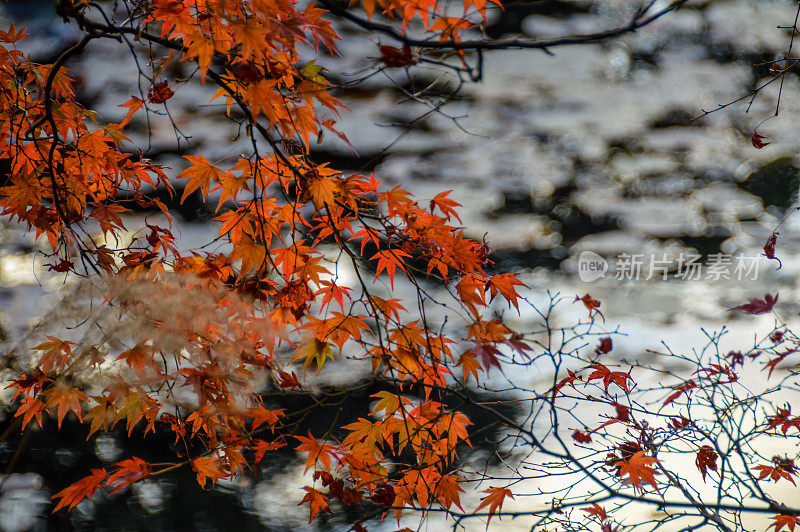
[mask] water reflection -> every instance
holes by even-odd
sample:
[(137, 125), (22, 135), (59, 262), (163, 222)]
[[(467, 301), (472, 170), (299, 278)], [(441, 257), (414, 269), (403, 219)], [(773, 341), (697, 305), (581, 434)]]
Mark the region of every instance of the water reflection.
[(35, 473), (0, 475), (0, 529), (4, 532), (20, 532), (28, 530), (46, 530), (45, 522), (42, 517), (45, 513), (49, 504), (49, 498), (47, 492), (43, 489), (44, 481), (42, 477)]

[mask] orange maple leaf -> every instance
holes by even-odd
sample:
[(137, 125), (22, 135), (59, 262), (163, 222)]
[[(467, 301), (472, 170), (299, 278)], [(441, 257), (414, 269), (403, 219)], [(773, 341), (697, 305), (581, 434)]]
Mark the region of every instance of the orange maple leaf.
[(629, 482), (636, 488), (641, 488), (642, 482), (652, 485), (660, 493), (654, 476), (658, 472), (653, 468), (648, 465), (659, 461), (654, 457), (645, 456), (644, 450), (637, 452), (627, 460), (622, 460), (618, 461), (614, 464), (618, 469), (617, 475), (620, 477), (627, 474)]
[(321, 511), (332, 513), (327, 502), (325, 495), (313, 488), (306, 486), (304, 488), (307, 493), (298, 505), (308, 502), (310, 505), (310, 516), (309, 523), (311, 523), (316, 516)]
[(117, 463), (118, 468), (108, 479), (106, 485), (114, 487), (112, 494), (116, 493), (127, 486), (148, 476), (151, 471), (151, 465), (136, 456), (131, 458)]
[(519, 313), (518, 300), (519, 296), (515, 290), (515, 286), (522, 286), (528, 288), (523, 282), (519, 281), (513, 273), (497, 274), (488, 280), (488, 286), (490, 290), (490, 294), (492, 301), (499, 292), (508, 302), (510, 307), (512, 304)]
[(405, 272), (406, 270), (401, 259), (404, 257), (410, 257), (410, 255), (404, 251), (394, 249), (396, 250), (389, 250), (381, 251), (372, 256), (370, 260), (378, 259), (378, 263), (376, 271), (375, 280), (377, 280), (381, 272), (385, 269), (389, 276), (392, 289), (393, 289), (393, 282), (396, 269), (398, 267)]
[(508, 488), (495, 488), (494, 487), (483, 491), (488, 494), (482, 501), (476, 509), (476, 512), (485, 507), (488, 506), (489, 517), (487, 521), (487, 530), (490, 521), (494, 514), (502, 510), (502, 506), (506, 497), (514, 499), (513, 493)]
[(176, 179), (186, 179), (190, 180), (186, 184), (180, 201), (183, 203), (188, 196), (197, 189), (201, 190), (203, 201), (205, 201), (210, 190), (212, 180), (217, 184), (220, 179), (221, 170), (213, 165), (203, 156), (184, 156), (192, 165), (178, 175)]
[(66, 488), (52, 496), (53, 499), (57, 498), (61, 499), (52, 511), (54, 513), (63, 507), (68, 506), (69, 511), (87, 497), (91, 498), (106, 478), (107, 474), (106, 469), (92, 469), (90, 475), (72, 484)]
[(771, 525), (775, 527), (775, 532), (779, 532), (785, 527), (792, 532), (794, 532), (795, 528), (800, 522), (800, 516), (795, 515), (791, 515), (779, 514), (771, 518), (775, 520), (775, 524)]
[(197, 481), (199, 485), (205, 488), (207, 479), (212, 480), (212, 485), (216, 483), (217, 480), (225, 475), (224, 471), (220, 468), (219, 461), (216, 457), (208, 456), (204, 456), (196, 459), (192, 461), (192, 467), (196, 474)]
[(308, 452), (305, 471), (306, 471), (317, 463), (321, 463), (326, 470), (330, 471), (331, 463), (331, 457), (333, 453), (333, 446), (329, 444), (321, 444), (308, 431), (308, 437), (300, 436), (294, 436), (303, 443), (297, 447), (298, 452)]

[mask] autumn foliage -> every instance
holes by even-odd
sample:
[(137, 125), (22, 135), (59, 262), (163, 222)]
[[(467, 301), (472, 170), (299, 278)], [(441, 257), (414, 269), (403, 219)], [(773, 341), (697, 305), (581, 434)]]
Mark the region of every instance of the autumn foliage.
[[(338, 37), (329, 19), (343, 7), (281, 0), (155, 0), (137, 3), (136, 15), (119, 24), (88, 2), (72, 3), (65, 16), (84, 31), (84, 38), (51, 65), (34, 64), (15, 47), (27, 31), (13, 26), (0, 33), (0, 160), (6, 173), (0, 192), (2, 216), (24, 225), (49, 244), (49, 269), (82, 280), (74, 297), (99, 304), (86, 333), (42, 337), (10, 386), (19, 430), (74, 417), (87, 426), (87, 437), (123, 426), (127, 434), (168, 431), (185, 454), (170, 464), (152, 464), (135, 455), (98, 469), (55, 494), (55, 510), (70, 509), (100, 490), (117, 492), (134, 483), (181, 468), (192, 469), (199, 485), (210, 489), (218, 480), (248, 474), (271, 454), (289, 446), (302, 456), (312, 480), (296, 500), (308, 506), (311, 521), (342, 506), (370, 505), (376, 517), (442, 509), (455, 519), (480, 518), (489, 526), (505, 515), (525, 515), (575, 531), (591, 523), (615, 531), (615, 513), (636, 502), (726, 530), (735, 529), (735, 516), (749, 512), (770, 514), (775, 531), (795, 529), (798, 510), (772, 498), (770, 485), (795, 484), (794, 457), (749, 455), (737, 449), (743, 439), (727, 432), (733, 419), (713, 419), (718, 405), (752, 416), (753, 433), (797, 442), (800, 426), (789, 405), (777, 409), (739, 385), (742, 368), (774, 378), (778, 367), (797, 373), (795, 338), (782, 328), (738, 357), (717, 353), (696, 360), (686, 376), (662, 372), (656, 385), (646, 377), (647, 367), (611, 361), (612, 333), (602, 329), (601, 302), (588, 294), (574, 297), (585, 316), (575, 327), (553, 328), (542, 312), (543, 333), (517, 332), (502, 318), (530, 305), (519, 293), (526, 286), (511, 273), (492, 273), (488, 245), (469, 239), (460, 225), (458, 205), (446, 192), (419, 200), (399, 186), (386, 188), (375, 175), (346, 174), (312, 160), (309, 146), (327, 132), (347, 141), (335, 120), (344, 110), (320, 66), (302, 58), (301, 49), (335, 53)], [(125, 136), (134, 121), (169, 104), (187, 81), (168, 81), (163, 74), (175, 62), (192, 63), (198, 79), (217, 88), (213, 99), (252, 141), (253, 151), (211, 161), (199, 153), (187, 153), (182, 172), (152, 162)], [(67, 63), (95, 39), (122, 39), (151, 53), (148, 91), (121, 103), (121, 119), (102, 116), (80, 105)], [(524, 447), (519, 468), (482, 476), (462, 464), (476, 426), (463, 411), (473, 389), (513, 367), (535, 365), (553, 378), (537, 390), (518, 387), (516, 402), (530, 409), (527, 418), (504, 414), (489, 404), (476, 405), (502, 429), (508, 457)], [(312, 392), (316, 378), (347, 359), (359, 361), (377, 386), (369, 414), (319, 433), (299, 429), (312, 411), (288, 411), (268, 397)], [(454, 63), (466, 65), (464, 34), (485, 18), (485, 1), (463, 0), (464, 17), (446, 16), (434, 0), (363, 0), (364, 28), (381, 18), (402, 36), (409, 25), (421, 25), (435, 49), (452, 46)], [(179, 249), (171, 213), (179, 203), (198, 197), (212, 205), (219, 234), (213, 245), (193, 250)], [(587, 480), (589, 487), (575, 492), (551, 487), (533, 509), (507, 510), (519, 497), (515, 487), (523, 480), (543, 480), (558, 472), (572, 486)], [(376, 49), (379, 68), (414, 68), (426, 48), (401, 42)], [(772, 313), (779, 296), (768, 295), (730, 309), (747, 315)], [(135, 228), (125, 216), (136, 209), (159, 213)], [(446, 286), (450, 301), (432, 301), (423, 284)], [(399, 283), (414, 287), (416, 302), (390, 297)], [(429, 305), (448, 308), (447, 326), (429, 320)], [(719, 485), (716, 496), (689, 489), (689, 480)], [(344, 263), (356, 274), (351, 284), (338, 275)], [(684, 469), (676, 471), (663, 465), (677, 456)], [(567, 416), (578, 405), (591, 415)]]

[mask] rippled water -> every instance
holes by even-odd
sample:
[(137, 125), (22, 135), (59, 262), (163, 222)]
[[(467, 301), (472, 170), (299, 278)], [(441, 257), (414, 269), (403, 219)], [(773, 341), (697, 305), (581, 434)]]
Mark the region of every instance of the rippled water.
[[(778, 251), (784, 265), (781, 270), (761, 256), (765, 240), (795, 204), (800, 176), (800, 137), (796, 132), (800, 93), (796, 76), (786, 77), (780, 115), (758, 128), (774, 142), (762, 151), (752, 148), (748, 138), (757, 124), (775, 112), (776, 89), (764, 90), (746, 115), (744, 105), (736, 105), (694, 121), (701, 111), (741, 96), (767, 75), (763, 62), (780, 57), (788, 43), (787, 33), (776, 27), (792, 23), (796, 3), (786, 1), (723, 0), (692, 5), (635, 34), (601, 45), (556, 49), (553, 56), (531, 51), (505, 51), (487, 54), (483, 82), (466, 86), (444, 109), (448, 116), (435, 113), (414, 121), (429, 109), (408, 99), (401, 89), (421, 92), (422, 99), (435, 102), (456, 84), (454, 78), (422, 65), (406, 72), (384, 72), (339, 95), (351, 110), (340, 123), (358, 154), (333, 137), (317, 147), (316, 157), (346, 171), (374, 171), (389, 186), (400, 183), (423, 199), (447, 189), (465, 207), (460, 211), (467, 234), (490, 242), (497, 271), (519, 271), (533, 301), (543, 302), (548, 289), (571, 295), (589, 293), (602, 300), (609, 330), (619, 324), (627, 335), (614, 342), (617, 355), (632, 358), (665, 341), (675, 350), (689, 349), (704, 341), (700, 330), (732, 326), (724, 342), (734, 348), (771, 325), (769, 317), (735, 321), (725, 309), (766, 292), (781, 291), (781, 315), (791, 324), (797, 315), (800, 217), (792, 217), (781, 227)], [(46, 497), (76, 471), (83, 472), (98, 461), (113, 461), (121, 451), (151, 458), (169, 447), (165, 442), (124, 443), (114, 435), (87, 444), (77, 427), (56, 439), (51, 432), (34, 433), (17, 470), (38, 472), (8, 475), (0, 486), (0, 531), (61, 525), (98, 528), (295, 529), (307, 528), (306, 509), (286, 502), (298, 500), (303, 471), (289, 451), (279, 463), (267, 464), (258, 477), (220, 486), (212, 495), (200, 492), (190, 473), (145, 483), (116, 496), (80, 505), (74, 514), (46, 517)], [(0, 287), (3, 339), (20, 340), (30, 322), (58, 299), (60, 279), (47, 275), (35, 256), (36, 244), (9, 225), (0, 233)], [(623, 21), (631, 1), (541, 2), (492, 14), (489, 34), (514, 31), (545, 38), (566, 33), (589, 32)], [(741, 255), (759, 262), (758, 279), (676, 280), (673, 266), (669, 280), (615, 280), (614, 267), (621, 253), (677, 257), (694, 251), (706, 262), (715, 254)], [(135, 65), (115, 43), (96, 42), (72, 67), (79, 76), (83, 100), (109, 118), (122, 116), (118, 105), (137, 90)], [(177, 124), (209, 159), (247, 147), (243, 140), (227, 142), (236, 132), (213, 117), (221, 108), (204, 104), (212, 91), (192, 84), (181, 87), (173, 102)], [(25, 45), (37, 58), (50, 61), (77, 33), (49, 15), (49, 1), (5, 3), (4, 19), (31, 24), (39, 37)], [(342, 56), (318, 59), (331, 79), (347, 82), (374, 65), (378, 38), (343, 28)], [(134, 141), (150, 146), (151, 157), (178, 170), (182, 164), (172, 128), (165, 120), (154, 120), (152, 136), (136, 135)], [(181, 243), (187, 247), (203, 245), (214, 231), (205, 224), (209, 214), (195, 203), (182, 210)], [(603, 279), (588, 283), (577, 276), (578, 256), (589, 250), (608, 260), (612, 271)], [(581, 309), (566, 304), (558, 319), (573, 320)], [(16, 447), (1, 444), (0, 459), (9, 461)], [(523, 331), (534, 318), (525, 314), (513, 319)]]

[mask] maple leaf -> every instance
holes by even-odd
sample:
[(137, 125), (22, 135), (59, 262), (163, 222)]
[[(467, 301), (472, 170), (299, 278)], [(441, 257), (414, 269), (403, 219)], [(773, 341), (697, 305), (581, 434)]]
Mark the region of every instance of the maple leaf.
[(333, 454), (333, 446), (329, 444), (320, 444), (309, 431), (308, 437), (298, 436), (294, 437), (303, 443), (296, 448), (299, 452), (308, 452), (305, 471), (306, 471), (317, 463), (321, 463), (326, 470), (330, 471), (331, 465), (331, 458)]
[(260, 463), (266, 453), (266, 452), (284, 447), (286, 444), (284, 441), (280, 440), (272, 442), (268, 442), (256, 438), (250, 446), (255, 452), (255, 464)]
[(491, 277), (488, 282), (488, 286), (490, 290), (490, 299), (493, 300), (497, 293), (501, 293), (508, 302), (509, 308), (512, 304), (519, 313), (518, 300), (519, 296), (515, 290), (515, 286), (522, 286), (527, 288), (527, 285), (518, 280), (514, 274), (510, 273), (505, 274), (499, 274)]
[(393, 282), (396, 269), (398, 267), (405, 272), (406, 270), (401, 259), (404, 257), (410, 257), (411, 255), (401, 250), (393, 250), (381, 251), (372, 256), (370, 260), (378, 259), (378, 264), (376, 270), (375, 280), (377, 280), (381, 272), (385, 269), (389, 275), (392, 289), (393, 289)]
[(406, 45), (402, 48), (386, 45), (379, 45), (380, 61), (388, 68), (399, 68), (411, 66), (417, 63), (418, 59), (413, 55), (410, 46)]
[(490, 514), (487, 523), (487, 529), (493, 515), (502, 509), (503, 504), (506, 497), (514, 499), (512, 491), (506, 488), (497, 488), (493, 487), (483, 491), (488, 494), (477, 507), (475, 511), (476, 512), (487, 506), (489, 507), (488, 512)]
[(0, 31), (0, 42), (8, 43), (13, 44), (27, 37), (30, 33), (26, 33), (26, 29), (28, 29), (28, 26), (23, 26), (17, 30), (12, 22), (9, 27), (8, 31)]
[(787, 356), (794, 353), (798, 351), (797, 349), (793, 348), (782, 353), (778, 353), (776, 357), (765, 364), (764, 369), (769, 369), (768, 378), (771, 378), (772, 373), (776, 369), (777, 365), (783, 361)]
[(774, 467), (763, 465), (754, 466), (753, 469), (757, 470), (759, 474), (759, 480), (763, 480), (767, 479), (777, 482), (781, 479), (787, 480), (794, 485), (796, 485), (795, 481), (792, 476), (795, 472), (793, 461), (779, 458), (781, 457), (773, 457), (773, 462), (777, 465)]
[(138, 375), (144, 375), (147, 366), (157, 371), (161, 369), (157, 362), (154, 359), (155, 349), (151, 346), (147, 345), (142, 341), (132, 348), (121, 353), (116, 360), (124, 360)]
[(113, 403), (107, 397), (101, 396), (92, 396), (92, 399), (98, 404), (86, 413), (87, 419), (91, 420), (90, 428), (87, 440), (91, 437), (91, 435), (102, 427), (104, 431), (108, 431), (109, 425), (113, 425), (117, 413)]
[(609, 385), (613, 383), (617, 384), (626, 394), (630, 391), (627, 383), (628, 379), (633, 380), (629, 373), (621, 372), (618, 371), (612, 372), (605, 365), (599, 363), (595, 363), (588, 368), (596, 370), (590, 374), (587, 379), (587, 382), (596, 379), (602, 378), (607, 394)]
[(57, 413), (58, 427), (60, 430), (63, 419), (69, 411), (73, 411), (81, 422), (81, 401), (86, 401), (88, 398), (85, 393), (75, 388), (73, 388), (63, 383), (60, 383), (49, 391), (47, 404), (48, 410), (52, 412), (52, 407), (57, 407)]
[(115, 488), (110, 492), (113, 494), (118, 492), (127, 486), (148, 476), (151, 471), (151, 466), (143, 460), (137, 457), (130, 458), (117, 463), (118, 468), (114, 473), (110, 475), (105, 485)]
[(457, 17), (438, 17), (430, 27), (430, 31), (438, 31), (441, 33), (440, 40), (444, 41), (448, 39), (456, 41), (460, 41), (460, 31), (474, 26), (475, 24), (465, 19)]
[(455, 286), (461, 300), (475, 317), (479, 317), (478, 307), (486, 306), (485, 299), (485, 283), (482, 283), (476, 275), (465, 275)]
[(665, 406), (672, 402), (685, 393), (697, 387), (693, 380), (690, 380), (685, 383), (677, 387), (675, 392), (674, 392), (664, 401), (663, 405)]
[(174, 93), (169, 86), (168, 82), (164, 80), (164, 81), (154, 83), (148, 90), (148, 102), (156, 104), (160, 104), (164, 103), (172, 97)]
[(304, 367), (307, 368), (314, 362), (318, 374), (325, 364), (328, 358), (335, 360), (332, 349), (327, 342), (322, 341), (315, 337), (310, 342), (299, 348), (290, 361), (304, 359)]
[(781, 425), (781, 432), (785, 435), (789, 429), (793, 426), (800, 432), (800, 418), (796, 417), (790, 419), (791, 411), (791, 406), (787, 403), (785, 408), (778, 408), (776, 415), (768, 417), (769, 424), (767, 429), (775, 428), (779, 425)]
[(613, 463), (618, 469), (617, 474), (620, 478), (624, 475), (628, 475), (628, 481), (636, 488), (641, 488), (642, 482), (652, 485), (660, 494), (654, 475), (658, 472), (648, 464), (659, 462), (656, 457), (645, 456), (643, 449), (635, 453), (627, 460), (621, 460)]
[(473, 355), (479, 357), (484, 368), (488, 373), (492, 367), (496, 367), (502, 371), (501, 365), (496, 355), (501, 355), (501, 352), (491, 344), (480, 343), (468, 351)]
[(42, 426), (42, 415), (46, 407), (45, 403), (35, 397), (30, 397), (24, 401), (14, 414), (14, 417), (23, 416), (22, 428), (25, 428), (32, 419), (36, 419), (40, 427)]
[(72, 270), (74, 267), (74, 263), (66, 259), (61, 259), (58, 263), (54, 264), (46, 264), (48, 270), (57, 272), (62, 273)]
[(599, 355), (608, 353), (612, 350), (613, 346), (612, 339), (609, 337), (600, 339), (599, 345), (595, 348), (595, 353)]
[(454, 503), (463, 512), (464, 510), (460, 502), (460, 492), (464, 491), (459, 484), (459, 480), (463, 480), (462, 478), (452, 474), (450, 474), (441, 476), (435, 487), (435, 493), (440, 503), (448, 510)]
[(572, 438), (579, 443), (583, 443), (586, 444), (591, 443), (592, 439), (590, 434), (585, 433), (579, 430), (575, 430), (572, 435)]
[(763, 314), (770, 312), (778, 300), (779, 295), (777, 292), (774, 297), (766, 293), (764, 299), (752, 298), (748, 299), (749, 303), (728, 309), (728, 311), (736, 311), (754, 315)]
[(219, 458), (212, 456), (204, 456), (196, 459), (192, 461), (192, 467), (196, 474), (196, 480), (201, 487), (205, 488), (208, 479), (210, 479), (213, 486), (219, 478), (225, 476), (225, 472), (220, 467)]
[(463, 353), (457, 363), (462, 369), (464, 383), (466, 383), (470, 375), (474, 376), (475, 381), (479, 383), (478, 371), (481, 367), (481, 363), (477, 360), (473, 350), (469, 349)]
[(272, 429), (278, 421), (280, 417), (285, 416), (284, 409), (270, 410), (260, 407), (247, 409), (247, 416), (253, 418), (251, 430), (255, 430), (261, 425), (266, 422)]
[(303, 388), (299, 382), (295, 372), (289, 373), (281, 370), (279, 371), (280, 379), (279, 386), (283, 388), (289, 388), (290, 390), (294, 390), (294, 388)]
[(780, 233), (773, 232), (763, 247), (764, 251), (764, 255), (769, 259), (778, 261), (778, 269), (781, 269), (782, 265), (781, 261), (775, 255), (775, 249), (777, 241), (777, 237)]
[(309, 523), (311, 523), (317, 514), (321, 511), (332, 513), (327, 502), (325, 495), (314, 488), (307, 486), (303, 488), (307, 492), (306, 494), (298, 505), (308, 502), (310, 506), (310, 516)]
[(63, 507), (67, 506), (69, 511), (87, 497), (91, 499), (93, 495), (100, 487), (106, 478), (107, 474), (106, 469), (92, 469), (90, 475), (74, 483), (52, 496), (53, 499), (57, 498), (61, 499), (52, 511), (54, 513)]
[[(389, 391), (381, 391), (369, 396), (379, 398), (379, 400), (371, 413), (373, 415), (382, 410), (384, 411), (386, 415), (393, 415), (400, 407), (401, 401), (401, 397)], [(403, 401), (405, 404), (406, 400)]]
[(695, 459), (696, 466), (701, 473), (704, 483), (706, 475), (708, 469), (717, 472), (717, 465), (716, 461), (718, 456), (712, 447), (708, 445), (704, 445), (696, 452), (696, 461)]
[(761, 135), (754, 130), (751, 136), (751, 142), (754, 147), (758, 149), (762, 149), (772, 143), (764, 141), (768, 138)]
[(55, 337), (47, 335), (48, 341), (35, 346), (34, 349), (44, 352), (39, 360), (38, 366), (43, 373), (48, 373), (54, 369), (60, 368), (68, 363), (72, 355), (72, 347), (76, 345), (73, 341), (63, 341)]
[(205, 201), (209, 192), (212, 179), (215, 183), (219, 182), (221, 171), (210, 163), (204, 156), (184, 156), (192, 165), (178, 175), (176, 179), (187, 179), (189, 180), (185, 185), (183, 194), (180, 200), (182, 204), (188, 196), (197, 189), (201, 190), (203, 201)]
[(601, 521), (605, 521), (607, 518), (607, 512), (597, 503), (592, 503), (592, 506), (588, 507), (580, 508), (584, 511), (593, 516), (597, 516)]
[(795, 528), (800, 522), (800, 516), (794, 515), (779, 514), (771, 518), (775, 520), (775, 524), (771, 525), (775, 527), (775, 532), (780, 532), (785, 526), (789, 531), (794, 532)]
[(575, 386), (575, 380), (582, 380), (582, 377), (568, 369), (568, 376), (559, 381), (553, 390), (554, 395), (558, 393), (562, 388), (568, 385)]
[(455, 217), (460, 223), (461, 220), (455, 208), (462, 205), (447, 196), (453, 191), (443, 191), (435, 196), (430, 202), (430, 211), (433, 212), (435, 208), (439, 208), (445, 216), (447, 220), (450, 220), (451, 216)]
[(595, 313), (601, 316), (604, 322), (604, 317), (598, 308), (601, 306), (601, 302), (591, 297), (588, 293), (581, 297), (576, 296), (573, 302), (582, 302), (589, 312), (589, 318)]
[[(120, 129), (127, 125), (132, 117), (137, 111), (143, 107), (144, 101), (137, 97), (133, 96), (130, 100), (119, 106), (124, 107), (128, 109), (128, 110), (122, 121), (119, 124)], [(152, 86), (150, 90), (153, 90)]]
[(625, 406), (615, 402), (613, 405), (616, 411), (616, 419), (622, 422), (628, 422), (630, 419), (630, 409)]

